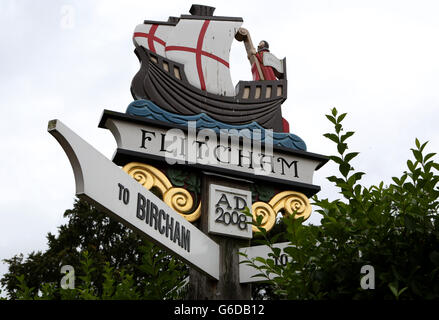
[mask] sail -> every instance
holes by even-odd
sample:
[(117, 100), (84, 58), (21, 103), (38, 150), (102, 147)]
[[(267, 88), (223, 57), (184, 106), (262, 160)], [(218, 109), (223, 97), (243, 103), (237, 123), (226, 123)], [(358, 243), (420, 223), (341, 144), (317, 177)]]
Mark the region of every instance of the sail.
[(229, 66), (229, 59), (231, 46), (235, 35), (243, 21), (211, 20), (185, 19), (180, 19), (177, 25), (171, 29), (167, 36), (166, 45), (166, 57), (171, 60), (184, 64), (184, 68), (187, 79), (190, 84), (200, 89), (214, 94), (226, 96), (235, 96), (235, 89), (232, 82)]
[(137, 25), (134, 31), (133, 40), (135, 46), (142, 46), (149, 50), (162, 56), (165, 56), (165, 52), (166, 42), (169, 34), (173, 27), (172, 25), (152, 24), (145, 23)]

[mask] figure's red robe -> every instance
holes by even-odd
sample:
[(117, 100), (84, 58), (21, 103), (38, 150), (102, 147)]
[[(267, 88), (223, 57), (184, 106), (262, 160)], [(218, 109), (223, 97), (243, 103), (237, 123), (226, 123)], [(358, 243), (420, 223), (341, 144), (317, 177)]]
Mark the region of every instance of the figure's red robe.
[[(274, 72), (272, 67), (270, 66), (264, 66), (263, 63), (263, 57), (264, 51), (260, 51), (256, 53), (256, 57), (258, 60), (265, 80), (277, 80), (277, 79)], [(253, 80), (256, 81), (261, 80), (255, 62), (252, 66), (252, 70)]]
[[(261, 70), (265, 80), (277, 80), (277, 77), (276, 77), (272, 67), (270, 66), (264, 66), (263, 63), (263, 57), (264, 51), (261, 51), (256, 53), (256, 58), (258, 59)], [(261, 80), (255, 63), (254, 62), (252, 66), (252, 70), (253, 80), (256, 81)], [(283, 132), (289, 133), (290, 131), (289, 125), (288, 121), (284, 118), (282, 118), (283, 126)]]

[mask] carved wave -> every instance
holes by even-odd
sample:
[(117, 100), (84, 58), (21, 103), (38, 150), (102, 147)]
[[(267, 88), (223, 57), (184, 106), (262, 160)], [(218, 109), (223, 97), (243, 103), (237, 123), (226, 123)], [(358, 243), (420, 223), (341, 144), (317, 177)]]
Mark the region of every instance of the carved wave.
[(290, 133), (285, 133), (275, 132), (271, 133), (256, 122), (254, 122), (244, 125), (231, 125), (216, 120), (204, 113), (196, 115), (182, 115), (169, 112), (161, 108), (149, 100), (134, 100), (127, 108), (126, 113), (130, 115), (144, 117), (149, 119), (161, 121), (183, 126), (187, 126), (189, 121), (194, 121), (197, 128), (206, 128), (214, 130), (217, 134), (222, 129), (234, 129), (238, 131), (240, 136), (243, 136), (252, 139), (258, 139), (265, 143), (266, 137), (271, 137), (273, 145), (295, 150), (301, 150), (306, 151), (306, 144), (301, 138), (294, 134)]

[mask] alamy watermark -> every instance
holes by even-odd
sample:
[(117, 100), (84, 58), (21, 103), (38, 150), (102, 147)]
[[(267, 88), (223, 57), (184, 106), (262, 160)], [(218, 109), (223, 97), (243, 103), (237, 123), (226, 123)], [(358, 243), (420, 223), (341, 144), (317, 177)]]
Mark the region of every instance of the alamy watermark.
[(73, 266), (69, 265), (63, 265), (61, 268), (61, 274), (65, 274), (62, 278), (60, 282), (60, 285), (62, 289), (75, 289), (75, 271)]
[(365, 275), (361, 277), (360, 284), (362, 289), (364, 290), (375, 289), (375, 270), (373, 266), (369, 265), (363, 265), (361, 268), (360, 273)]
[(176, 128), (171, 129), (161, 134), (151, 131), (142, 130), (142, 143), (141, 148), (147, 148), (148, 141), (160, 135), (160, 151), (165, 153), (165, 159), (168, 164), (191, 164), (238, 167), (248, 171), (249, 170), (258, 175), (267, 175), (275, 173), (275, 171), (285, 171), (298, 166), (297, 163), (289, 163), (285, 159), (280, 157), (276, 158), (273, 153), (273, 131), (268, 129), (264, 130), (258, 129), (226, 129), (214, 130), (209, 128), (197, 129), (195, 121), (189, 121), (186, 132), (180, 129)]

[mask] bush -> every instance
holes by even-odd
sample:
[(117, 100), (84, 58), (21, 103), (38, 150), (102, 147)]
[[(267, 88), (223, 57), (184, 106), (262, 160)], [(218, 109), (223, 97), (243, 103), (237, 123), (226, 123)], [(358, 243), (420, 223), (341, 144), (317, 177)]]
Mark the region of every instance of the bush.
[[(349, 131), (343, 134), (342, 122), (346, 114), (339, 115), (335, 107), (331, 114), (326, 116), (334, 125), (335, 132), (323, 135), (336, 144), (338, 154), (329, 158), (338, 165), (339, 175), (326, 178), (339, 189), (342, 198), (332, 201), (314, 196), (312, 200), (317, 212), (323, 216), (320, 226), (302, 225), (303, 220), (288, 216), (283, 218), (287, 231), (282, 235), (292, 244), (284, 250), (292, 261), (285, 267), (274, 265), (274, 259), (280, 257), (280, 250), (273, 248), (269, 259), (258, 259), (265, 263), (257, 267), (254, 261), (246, 261), (260, 270), (268, 278), (269, 273), (276, 279), (267, 282), (272, 286), (274, 294), (269, 298), (296, 299), (439, 299), (439, 259), (438, 198), (439, 164), (433, 161), (434, 153), (423, 154), (427, 143), (421, 144), (416, 138), (415, 143), (416, 148), (411, 149), (415, 159), (407, 161), (407, 169), (400, 178), (392, 177), (393, 183), (386, 187), (383, 182), (367, 188), (359, 183), (364, 173), (355, 171), (350, 162), (360, 153), (356, 152), (346, 153), (348, 149), (347, 141), (355, 132)], [(374, 270), (374, 289), (364, 290), (361, 286), (361, 278), (373, 274), (361, 274), (361, 267), (371, 265)], [(272, 245), (263, 229), (261, 234), (265, 236), (265, 244)]]
[[(25, 260), (22, 254), (17, 255), (10, 259), (3, 260), (10, 266), (8, 271), (1, 280), (9, 299), (173, 299), (182, 298), (184, 293), (180, 290), (187, 275), (187, 266), (136, 234), (120, 223), (111, 219), (106, 215), (82, 200), (76, 200), (73, 209), (67, 210), (63, 216), (68, 217), (68, 223), (59, 227), (59, 235), (48, 234), (48, 249), (44, 252), (32, 252)], [(75, 270), (75, 289), (62, 289), (60, 281), (63, 276), (60, 268), (65, 265), (73, 266)]]
[(73, 276), (75, 279), (71, 288), (68, 287), (70, 279), (65, 282), (67, 287), (63, 288), (58, 283), (52, 282), (46, 282), (42, 283), (40, 289), (37, 291), (27, 286), (24, 275), (16, 276), (19, 283), (19, 288), (16, 292), (16, 299), (23, 300), (52, 300), (56, 299), (69, 300), (135, 300), (182, 299), (185, 293), (183, 289), (185, 281), (181, 280), (182, 272), (178, 270), (177, 265), (172, 259), (166, 266), (166, 272), (163, 272), (163, 259), (166, 258), (164, 252), (152, 245), (147, 247), (143, 247), (144, 255), (139, 269), (147, 276), (142, 278), (142, 282), (138, 283), (133, 279), (133, 275), (126, 272), (123, 268), (116, 270), (110, 266), (109, 262), (105, 263), (103, 276), (105, 280), (99, 288), (95, 281), (96, 275), (95, 261), (92, 259), (87, 251), (83, 251), (80, 261), (80, 269), (75, 272)]

